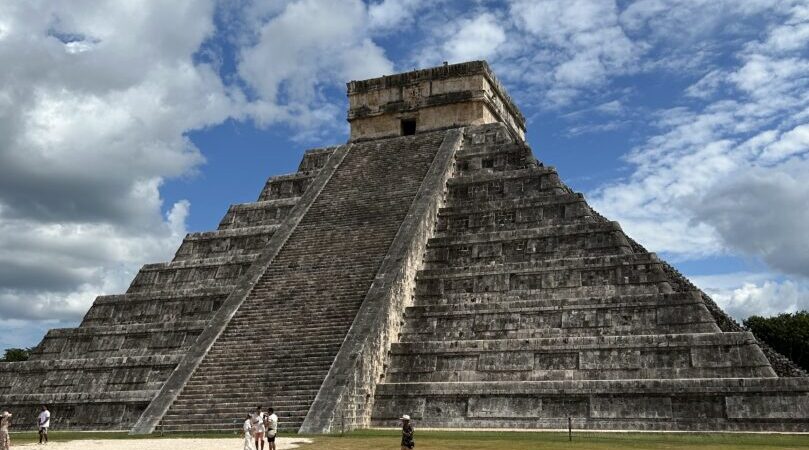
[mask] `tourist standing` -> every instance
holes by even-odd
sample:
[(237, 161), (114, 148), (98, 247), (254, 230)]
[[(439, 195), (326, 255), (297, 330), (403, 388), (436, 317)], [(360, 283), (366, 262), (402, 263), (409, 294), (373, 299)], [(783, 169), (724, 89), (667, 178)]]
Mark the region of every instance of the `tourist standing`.
[(243, 450), (253, 450), (252, 445), (253, 434), (252, 431), (253, 430), (251, 416), (252, 415), (248, 414), (245, 421), (243, 425), (244, 437), (244, 446)]
[(402, 422), (402, 431), (401, 450), (407, 450), (415, 448), (414, 435), (414, 431), (409, 415), (405, 414), (400, 419)]
[(268, 414), (267, 419), (265, 423), (267, 440), (268, 442), (268, 450), (276, 450), (275, 439), (277, 434), (278, 422), (278, 416), (274, 412), (274, 408), (268, 408)]
[(48, 444), (48, 431), (50, 424), (51, 413), (49, 411), (46, 405), (41, 405), (41, 411), (38, 417), (39, 437), (39, 444)]
[(7, 411), (3, 411), (0, 415), (0, 450), (9, 450), (10, 446), (10, 441), (8, 429), (11, 420), (12, 414)]
[(265, 417), (264, 413), (261, 410), (261, 406), (257, 406), (255, 412), (252, 414), (251, 419), (253, 430), (253, 435), (255, 443), (255, 450), (264, 450), (264, 441), (265, 427), (264, 423)]

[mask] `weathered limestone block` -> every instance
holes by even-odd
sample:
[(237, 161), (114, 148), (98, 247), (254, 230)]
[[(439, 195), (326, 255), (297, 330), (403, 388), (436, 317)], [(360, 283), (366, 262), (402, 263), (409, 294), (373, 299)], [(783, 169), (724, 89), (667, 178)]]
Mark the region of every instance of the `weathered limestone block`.
[(477, 371), (496, 372), (521, 371), (528, 371), (533, 369), (534, 365), (534, 354), (530, 352), (488, 353), (479, 354), (477, 367)]
[(597, 419), (668, 419), (672, 417), (672, 406), (670, 397), (640, 397), (614, 396), (612, 397), (597, 397), (591, 398), (590, 405), (590, 417)]
[(726, 397), (727, 417), (733, 419), (809, 419), (809, 395), (782, 395), (764, 395), (752, 396), (732, 395)]
[(535, 418), (540, 416), (542, 411), (542, 399), (529, 397), (516, 397), (512, 398), (493, 396), (475, 396), (469, 398), (467, 417), (476, 418), (492, 418), (505, 417), (528, 418)]

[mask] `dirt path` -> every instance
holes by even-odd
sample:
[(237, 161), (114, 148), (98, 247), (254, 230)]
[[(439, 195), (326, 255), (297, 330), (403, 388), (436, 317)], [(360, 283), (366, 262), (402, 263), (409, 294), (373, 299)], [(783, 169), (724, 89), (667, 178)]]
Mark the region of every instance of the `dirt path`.
[[(36, 444), (12, 445), (12, 448), (40, 448), (52, 450), (189, 450), (243, 450), (243, 439), (239, 438), (180, 439), (166, 438), (163, 439), (138, 439), (128, 440), (124, 439), (104, 440), (80, 440), (64, 442), (52, 442), (45, 446), (40, 446)], [(310, 440), (301, 438), (277, 438), (276, 445), (278, 450), (293, 449), (298, 448), (299, 444), (310, 443)]]

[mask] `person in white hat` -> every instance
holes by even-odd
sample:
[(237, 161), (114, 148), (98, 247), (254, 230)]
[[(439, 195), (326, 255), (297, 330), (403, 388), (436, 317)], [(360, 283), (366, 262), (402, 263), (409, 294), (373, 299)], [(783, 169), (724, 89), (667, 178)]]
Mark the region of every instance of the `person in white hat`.
[(401, 450), (409, 450), (415, 448), (414, 435), (414, 430), (412, 425), (411, 420), (409, 415), (405, 414), (400, 419), (402, 422), (402, 431)]
[(10, 442), (8, 429), (12, 415), (12, 414), (7, 411), (3, 411), (0, 415), (0, 450), (9, 450), (10, 446)]

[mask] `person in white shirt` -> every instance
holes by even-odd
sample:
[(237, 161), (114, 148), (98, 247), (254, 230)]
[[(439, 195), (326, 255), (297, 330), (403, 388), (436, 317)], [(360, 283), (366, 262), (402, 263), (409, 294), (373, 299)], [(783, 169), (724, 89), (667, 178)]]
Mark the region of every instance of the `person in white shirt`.
[(50, 419), (51, 415), (46, 405), (42, 405), (40, 414), (38, 416), (39, 440), (39, 444), (48, 444), (48, 431), (50, 424)]
[(10, 441), (8, 427), (9, 427), (12, 415), (9, 411), (3, 411), (0, 415), (0, 450), (9, 450), (10, 446)]
[(273, 408), (268, 408), (268, 416), (266, 416), (265, 424), (267, 441), (268, 441), (268, 450), (276, 450), (275, 439), (277, 434), (278, 422), (278, 416), (274, 412)]
[(244, 446), (243, 450), (253, 450), (252, 446), (252, 442), (251, 442), (253, 438), (252, 433), (252, 423), (251, 416), (252, 415), (248, 414), (245, 421), (243, 425), (244, 437)]
[(257, 406), (255, 412), (251, 416), (252, 427), (253, 431), (253, 435), (255, 442), (255, 450), (264, 450), (264, 437), (265, 431), (264, 418), (265, 414), (261, 410), (261, 406)]

